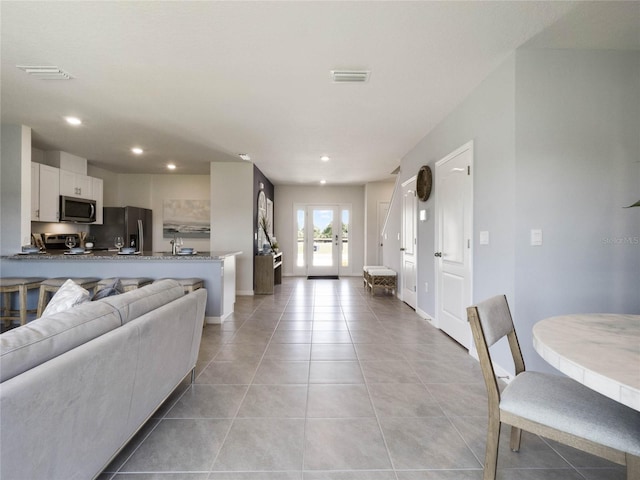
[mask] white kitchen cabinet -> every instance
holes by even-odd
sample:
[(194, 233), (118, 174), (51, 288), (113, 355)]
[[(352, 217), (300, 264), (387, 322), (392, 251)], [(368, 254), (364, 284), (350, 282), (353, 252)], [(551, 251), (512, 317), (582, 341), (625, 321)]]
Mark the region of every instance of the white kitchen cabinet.
[(91, 199), (92, 197), (92, 180), (89, 176), (66, 170), (60, 170), (60, 195)]
[(91, 178), (92, 186), (92, 197), (96, 202), (96, 220), (93, 224), (103, 224), (103, 179), (92, 177)]
[(40, 200), (39, 202), (40, 194), (39, 190), (40, 188), (40, 169), (38, 163), (32, 162), (31, 165), (31, 221), (39, 221), (39, 216)]
[[(57, 222), (59, 219), (59, 202), (60, 190), (59, 185), (60, 171), (58, 168), (40, 164), (39, 167), (39, 201), (37, 221), (46, 222)], [(33, 164), (32, 166), (32, 174), (33, 172)], [(32, 178), (32, 186), (33, 184), (33, 176)], [(32, 203), (32, 211), (34, 209)]]

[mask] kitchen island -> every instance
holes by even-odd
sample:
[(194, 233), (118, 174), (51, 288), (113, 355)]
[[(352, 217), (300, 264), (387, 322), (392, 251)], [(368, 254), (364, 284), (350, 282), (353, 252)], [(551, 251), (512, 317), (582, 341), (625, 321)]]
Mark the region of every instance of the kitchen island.
[(203, 279), (208, 293), (205, 317), (206, 323), (221, 323), (234, 311), (236, 284), (236, 264), (235, 256), (243, 252), (200, 252), (190, 255), (175, 255), (165, 252), (146, 252), (128, 255), (120, 254), (116, 251), (95, 251), (82, 254), (72, 255), (56, 251), (49, 251), (45, 253), (3, 256), (0, 260), (0, 269), (3, 277), (27, 277), (31, 276), (50, 277), (97, 277), (101, 278), (122, 277), (149, 277), (154, 279), (165, 278), (185, 278), (198, 277)]

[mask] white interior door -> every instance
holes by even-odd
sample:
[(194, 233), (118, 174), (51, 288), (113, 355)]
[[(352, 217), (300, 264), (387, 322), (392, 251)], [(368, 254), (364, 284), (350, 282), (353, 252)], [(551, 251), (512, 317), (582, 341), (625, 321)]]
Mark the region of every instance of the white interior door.
[(466, 307), (472, 304), (471, 275), (472, 187), (471, 169), (473, 158), (473, 144), (470, 142), (436, 163), (436, 249), (435, 256), (437, 281), (436, 310), (438, 327), (465, 347), (470, 348), (471, 334), (466, 315)]
[(403, 222), (401, 244), (402, 260), (401, 283), (401, 299), (410, 306), (415, 309), (417, 304), (416, 300), (417, 290), (416, 292), (417, 276), (416, 268), (417, 262), (417, 247), (416, 212), (416, 205), (417, 201), (416, 192), (416, 176), (402, 184), (403, 198), (403, 210), (402, 208)]
[(339, 275), (341, 244), (342, 246), (342, 225), (339, 206), (307, 206), (306, 239), (307, 265), (307, 276), (324, 276)]

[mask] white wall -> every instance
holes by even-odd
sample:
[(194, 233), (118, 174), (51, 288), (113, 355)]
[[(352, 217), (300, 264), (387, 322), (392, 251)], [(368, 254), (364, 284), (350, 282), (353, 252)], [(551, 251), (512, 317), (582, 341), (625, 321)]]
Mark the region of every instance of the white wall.
[[(540, 318), (567, 313), (640, 313), (640, 208), (622, 209), (640, 199), (640, 52), (541, 50), (520, 50), (516, 58), (516, 228), (514, 240), (516, 257), (515, 277), (519, 334), (530, 368), (544, 368), (547, 364), (534, 353), (531, 344), (531, 328)], [(530, 247), (529, 238), (531, 228), (543, 229), (543, 247)]]
[[(170, 251), (170, 238), (163, 238), (163, 201), (171, 199), (196, 200), (210, 200), (210, 180), (208, 175), (182, 175), (164, 174), (160, 175), (136, 174), (117, 174), (117, 198), (113, 198), (113, 186), (109, 184), (109, 205), (105, 201), (105, 206), (114, 206), (118, 207), (131, 206), (153, 209), (153, 245), (154, 251)], [(211, 250), (210, 239), (189, 239), (184, 239), (185, 246), (191, 246), (197, 250), (204, 251)]]
[(253, 268), (254, 258), (253, 254), (254, 240), (253, 209), (253, 179), (254, 172), (252, 163), (228, 162), (212, 162), (210, 170), (211, 174), (210, 189), (212, 212), (212, 236), (211, 240), (212, 250), (239, 251), (244, 252), (236, 258), (236, 292), (241, 295), (253, 295)]
[[(552, 371), (551, 367), (533, 351), (531, 329), (536, 322), (548, 316), (589, 311), (640, 313), (640, 208), (622, 209), (640, 199), (640, 135), (640, 52), (552, 50), (518, 50), (492, 74), (439, 125), (402, 159), (401, 181), (414, 175), (422, 164), (431, 165), (469, 140), (474, 140), (473, 302), (477, 302), (495, 294), (505, 293), (510, 303), (525, 360), (529, 368)], [(434, 238), (433, 199), (424, 204), (431, 211), (430, 222), (419, 222), (419, 284), (435, 282), (433, 255)], [(418, 289), (418, 307), (431, 315), (435, 309), (434, 290), (427, 294)], [(511, 363), (505, 344), (500, 344), (494, 353), (495, 361), (510, 369)], [(531, 228), (543, 229), (543, 247), (530, 247), (529, 238)], [(481, 230), (490, 231), (490, 245), (479, 246), (478, 237)], [(399, 201), (393, 200), (393, 216), (400, 216)]]
[[(512, 302), (514, 289), (513, 282), (514, 256), (513, 236), (514, 208), (514, 99), (515, 61), (513, 56), (486, 79), (474, 92), (402, 159), (399, 184), (417, 174), (422, 165), (429, 165), (435, 173), (435, 163), (470, 140), (474, 140), (474, 222), (473, 235), (474, 301), (504, 292)], [(427, 282), (431, 287), (436, 285), (434, 256), (435, 248), (435, 179), (434, 188), (427, 202), (418, 201), (418, 208), (427, 210), (428, 221), (418, 223), (418, 285), (423, 286)], [(393, 268), (400, 268), (400, 244), (395, 233), (400, 233), (401, 197), (397, 192), (392, 206), (392, 212), (395, 222), (390, 223), (389, 239), (385, 244), (385, 258)], [(431, 317), (435, 317), (435, 288), (429, 288), (429, 293), (425, 293), (424, 288), (418, 288), (417, 307)], [(480, 230), (489, 230), (491, 241), (489, 246), (478, 246), (478, 234)]]
[(377, 265), (384, 262), (378, 262), (378, 251), (379, 245), (382, 239), (379, 238), (378, 221), (379, 206), (381, 202), (390, 202), (393, 192), (394, 186), (394, 182), (385, 181), (387, 182), (372, 182), (365, 185), (365, 254), (364, 265)]
[(294, 275), (294, 260), (295, 256), (294, 233), (296, 227), (294, 221), (294, 205), (299, 204), (324, 205), (349, 204), (352, 210), (351, 229), (351, 240), (352, 244), (351, 257), (351, 268), (344, 274), (361, 275), (364, 258), (364, 186), (354, 186), (335, 187), (327, 186), (301, 186), (275, 185), (275, 191), (274, 208), (276, 212), (275, 217), (274, 231), (283, 254), (283, 275)]
[(30, 243), (31, 195), (31, 128), (23, 125), (14, 125), (2, 124), (1, 129), (1, 139), (0, 162), (2, 169), (0, 176), (0, 244), (0, 254), (4, 255), (13, 254), (20, 250), (22, 244)]

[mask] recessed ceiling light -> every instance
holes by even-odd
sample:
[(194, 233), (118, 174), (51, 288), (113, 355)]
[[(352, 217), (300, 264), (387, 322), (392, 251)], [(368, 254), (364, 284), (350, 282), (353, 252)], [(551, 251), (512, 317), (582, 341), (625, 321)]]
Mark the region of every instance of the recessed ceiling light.
[(326, 180), (320, 180), (320, 184), (322, 185), (326, 184)]
[(77, 126), (82, 124), (82, 120), (76, 117), (68, 116), (66, 117), (65, 118), (66, 122), (71, 125)]
[(246, 161), (250, 161), (251, 158), (250, 158), (249, 154), (243, 153), (238, 154), (238, 155), (242, 160)]
[(330, 159), (330, 157), (326, 155), (324, 155), (319, 158), (324, 162), (328, 162)]
[(137, 155), (141, 155), (143, 153), (143, 149), (138, 147), (134, 147), (131, 149), (132, 153), (133, 153)]
[(167, 169), (171, 170), (175, 170), (176, 169), (176, 165), (172, 163), (168, 164), (167, 165)]

